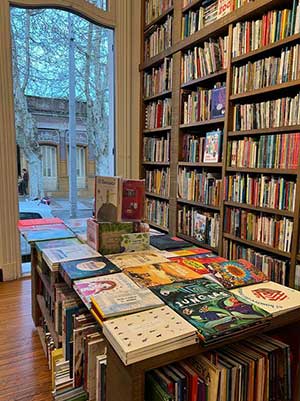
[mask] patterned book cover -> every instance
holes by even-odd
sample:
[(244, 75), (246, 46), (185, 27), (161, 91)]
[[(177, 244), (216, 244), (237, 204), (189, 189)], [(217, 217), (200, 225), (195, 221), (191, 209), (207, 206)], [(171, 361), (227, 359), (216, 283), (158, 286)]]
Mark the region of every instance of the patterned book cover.
[(134, 280), (139, 286), (144, 286), (148, 287), (172, 283), (177, 281), (198, 279), (200, 275), (191, 270), (184, 266), (177, 263), (172, 262), (168, 263), (152, 264), (137, 266), (124, 269), (124, 273)]
[(169, 261), (174, 262), (175, 262), (199, 274), (200, 275), (209, 274), (210, 272), (208, 268), (202, 263), (201, 264), (201, 259), (195, 259), (184, 257), (176, 257), (178, 258), (173, 258)]
[(276, 315), (280, 314), (293, 309), (299, 308), (300, 304), (300, 292), (298, 291), (282, 285), (271, 281), (266, 282), (238, 288), (231, 290), (231, 293), (248, 302), (254, 303), (252, 304), (263, 309), (275, 316)]
[(180, 257), (183, 256), (190, 256), (203, 254), (212, 253), (206, 249), (197, 247), (192, 247), (190, 248), (189, 248), (177, 250), (172, 251), (175, 255)]
[(107, 254), (119, 253), (123, 251), (121, 244), (122, 239), (122, 235), (125, 234), (133, 233), (133, 222), (115, 222), (117, 223), (109, 222), (99, 222), (99, 248), (100, 252), (106, 255)]
[(198, 255), (188, 256), (185, 258), (192, 260), (196, 260), (205, 265), (209, 263), (218, 262), (224, 262), (228, 260), (224, 258), (213, 253), (209, 253), (211, 254), (202, 254)]
[(145, 180), (137, 180), (123, 179), (122, 196), (122, 220), (132, 221), (141, 220), (144, 218), (145, 191)]
[(117, 222), (121, 221), (121, 215), (122, 191), (121, 186), (122, 181), (120, 177), (96, 176), (95, 179), (95, 217), (99, 222), (103, 221), (112, 222)]
[(153, 250), (137, 252), (109, 255), (105, 256), (121, 269), (137, 266), (151, 264), (164, 263), (170, 261), (166, 257), (161, 255), (160, 252)]
[(122, 252), (126, 252), (141, 251), (149, 249), (150, 245), (150, 236), (149, 232), (145, 232), (141, 233), (136, 233), (122, 234), (121, 237), (121, 248)]
[(220, 337), (232, 332), (246, 328), (250, 325), (264, 322), (264, 318), (269, 317), (269, 313), (263, 310), (257, 306), (241, 300), (236, 297), (229, 291), (217, 283), (206, 278), (199, 278), (201, 279), (190, 281), (185, 281), (157, 287), (152, 287), (151, 290), (156, 294), (168, 305), (198, 329), (200, 337), (205, 342), (210, 342), (216, 340)]
[(92, 258), (76, 260), (61, 263), (59, 269), (67, 284), (71, 287), (74, 280), (89, 278), (97, 276), (101, 276), (109, 274), (122, 272), (121, 270), (110, 261), (104, 257), (99, 257), (95, 258)]
[(228, 261), (217, 263), (215, 262), (208, 264), (209, 271), (214, 274), (217, 279), (227, 288), (233, 288), (253, 284), (259, 283), (268, 280), (264, 273), (256, 268), (250, 263), (245, 260), (240, 260), (238, 261)]

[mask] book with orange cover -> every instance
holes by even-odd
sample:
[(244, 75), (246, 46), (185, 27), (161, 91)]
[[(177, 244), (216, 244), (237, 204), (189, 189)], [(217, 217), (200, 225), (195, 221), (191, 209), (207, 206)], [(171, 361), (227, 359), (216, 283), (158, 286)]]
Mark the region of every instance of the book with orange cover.
[(208, 268), (202, 263), (201, 264), (201, 259), (186, 258), (182, 257), (177, 257), (179, 258), (172, 258), (172, 262), (175, 262), (180, 265), (192, 270), (197, 273), (201, 275), (204, 274), (209, 274), (210, 272)]

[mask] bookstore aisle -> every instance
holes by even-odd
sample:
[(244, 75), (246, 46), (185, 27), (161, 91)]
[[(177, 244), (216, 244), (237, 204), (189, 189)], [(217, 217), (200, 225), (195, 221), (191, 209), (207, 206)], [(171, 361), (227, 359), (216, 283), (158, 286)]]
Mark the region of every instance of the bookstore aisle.
[(0, 401), (48, 401), (52, 400), (51, 391), (51, 376), (39, 337), (31, 318), (31, 280), (20, 280), (15, 282), (1, 283), (0, 288), (0, 381)]

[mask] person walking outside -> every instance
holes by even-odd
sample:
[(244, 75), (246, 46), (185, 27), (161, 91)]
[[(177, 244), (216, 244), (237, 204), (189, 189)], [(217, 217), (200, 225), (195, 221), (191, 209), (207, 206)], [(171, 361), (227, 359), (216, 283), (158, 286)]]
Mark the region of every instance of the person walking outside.
[(27, 169), (23, 168), (22, 171), (23, 172), (22, 179), (22, 191), (24, 195), (27, 195), (28, 193), (28, 187), (29, 175)]

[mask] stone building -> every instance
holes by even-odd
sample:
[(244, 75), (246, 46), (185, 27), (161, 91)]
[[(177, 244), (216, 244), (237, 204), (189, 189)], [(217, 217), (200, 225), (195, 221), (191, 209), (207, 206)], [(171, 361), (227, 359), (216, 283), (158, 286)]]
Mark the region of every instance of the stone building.
[[(46, 195), (54, 197), (68, 197), (68, 187), (69, 183), (68, 176), (68, 142), (68, 101), (61, 99), (42, 98), (36, 97), (27, 97), (29, 111), (31, 112), (37, 124), (38, 130), (38, 141), (41, 147), (44, 190)], [(90, 197), (94, 196), (94, 188), (95, 162), (92, 148), (88, 146), (88, 141), (86, 129), (86, 106), (84, 102), (77, 102), (76, 107), (76, 127), (77, 149), (77, 178), (78, 196), (83, 197)], [(22, 150), (18, 149), (18, 166), (19, 172), (27, 165)]]

